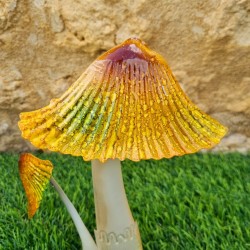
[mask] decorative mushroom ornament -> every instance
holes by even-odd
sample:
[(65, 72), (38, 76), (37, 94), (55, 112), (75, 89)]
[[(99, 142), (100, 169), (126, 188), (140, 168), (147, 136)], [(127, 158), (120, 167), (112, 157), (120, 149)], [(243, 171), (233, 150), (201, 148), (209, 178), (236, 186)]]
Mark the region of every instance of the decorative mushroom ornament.
[(131, 214), (123, 185), (120, 161), (127, 159), (138, 161), (142, 159), (155, 159), (168, 158), (196, 152), (204, 148), (208, 149), (217, 144), (227, 131), (225, 127), (195, 106), (183, 92), (164, 59), (158, 54), (147, 47), (145, 43), (138, 39), (131, 38), (103, 54), (94, 61), (79, 78), (60, 98), (52, 100), (48, 106), (35, 111), (20, 114), (19, 126), (23, 137), (39, 148), (83, 157), (83, 160), (92, 160), (92, 169), (97, 223), (96, 238), (98, 249), (142, 249), (138, 228)]
[(74, 223), (80, 237), (83, 249), (93, 250), (97, 250), (97, 247), (92, 237), (84, 224), (81, 219), (77, 211), (74, 206), (69, 199), (60, 186), (52, 176), (53, 164), (48, 160), (42, 160), (28, 153), (24, 153), (20, 155), (19, 162), (19, 170), (20, 178), (24, 187), (28, 202), (28, 218), (30, 219), (34, 216), (40, 205), (42, 199), (43, 193), (46, 187), (49, 182), (53, 185), (67, 209)]

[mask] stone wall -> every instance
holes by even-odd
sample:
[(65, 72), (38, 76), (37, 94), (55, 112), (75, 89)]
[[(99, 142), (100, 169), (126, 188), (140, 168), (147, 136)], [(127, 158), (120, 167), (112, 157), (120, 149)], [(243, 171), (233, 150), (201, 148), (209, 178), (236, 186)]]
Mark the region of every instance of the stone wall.
[(22, 139), (17, 125), (19, 112), (37, 109), (49, 103), (51, 98), (60, 96), (98, 55), (126, 39), (133, 36), (137, 36), (146, 42), (152, 48), (164, 56), (189, 97), (202, 109), (229, 127), (229, 134), (216, 149), (245, 151), (250, 149), (250, 10), (250, 2), (246, 0), (217, 0), (203, 1), (159, 0), (155, 1), (137, 0), (80, 0), (76, 1), (68, 0), (0, 0), (0, 151), (20, 151), (32, 149), (31, 145)]

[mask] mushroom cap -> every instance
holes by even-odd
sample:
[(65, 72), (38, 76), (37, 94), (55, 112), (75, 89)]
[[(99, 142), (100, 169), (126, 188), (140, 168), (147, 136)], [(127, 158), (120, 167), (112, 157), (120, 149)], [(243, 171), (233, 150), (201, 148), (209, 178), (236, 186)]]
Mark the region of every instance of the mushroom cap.
[(22, 183), (27, 197), (28, 203), (28, 218), (32, 218), (35, 214), (40, 205), (42, 198), (43, 193), (50, 179), (52, 174), (53, 166), (51, 162), (47, 160), (42, 160), (28, 153), (20, 154), (19, 163), (19, 172)]
[(35, 146), (41, 149), (47, 149), (77, 156), (81, 156), (86, 160), (98, 159), (103, 162), (108, 159), (117, 158), (121, 160), (128, 159), (135, 161), (143, 159), (158, 159), (193, 153), (201, 149), (214, 147), (226, 133), (227, 129), (217, 121), (203, 112), (191, 102), (182, 90), (163, 57), (151, 50), (139, 39), (131, 38), (103, 54), (94, 61), (79, 78), (60, 98), (52, 100), (48, 106), (32, 112), (21, 113), (19, 125), (23, 137), (28, 140)]

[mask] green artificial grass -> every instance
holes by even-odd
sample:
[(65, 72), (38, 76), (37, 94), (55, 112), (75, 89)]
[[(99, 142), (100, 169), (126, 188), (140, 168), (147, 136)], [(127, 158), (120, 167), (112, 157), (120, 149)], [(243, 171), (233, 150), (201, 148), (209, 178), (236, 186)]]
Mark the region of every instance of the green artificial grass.
[[(139, 225), (144, 249), (161, 250), (193, 250), (197, 249), (216, 250), (222, 249), (231, 250), (250, 249), (250, 155), (242, 155), (238, 153), (230, 154), (197, 154), (156, 161), (152, 160), (136, 163), (126, 160), (123, 164), (123, 173), (126, 191), (133, 215)], [(7, 250), (23, 249), (36, 250), (50, 249), (67, 250), (81, 249), (80, 240), (71, 219), (57, 194), (50, 185), (47, 189), (39, 210), (32, 220), (27, 219), (26, 199), (18, 172), (18, 155), (1, 153), (0, 161), (0, 249)], [(84, 222), (92, 234), (95, 228), (95, 218), (90, 163), (83, 162), (81, 158), (55, 154), (37, 154), (38, 157), (51, 160), (55, 166), (53, 175), (63, 188), (79, 212)]]

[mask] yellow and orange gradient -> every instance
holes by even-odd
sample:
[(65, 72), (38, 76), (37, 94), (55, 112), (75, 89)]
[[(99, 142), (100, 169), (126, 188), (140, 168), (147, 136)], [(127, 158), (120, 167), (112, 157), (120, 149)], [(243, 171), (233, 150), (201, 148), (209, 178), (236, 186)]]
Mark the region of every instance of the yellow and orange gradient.
[(28, 203), (28, 218), (32, 218), (35, 214), (40, 205), (42, 199), (43, 193), (46, 187), (50, 180), (52, 174), (53, 166), (51, 162), (47, 160), (42, 160), (28, 153), (20, 155), (19, 162), (19, 172), (22, 183), (27, 197)]
[(27, 139), (35, 146), (41, 149), (47, 149), (77, 156), (81, 156), (86, 160), (99, 159), (102, 163), (108, 159), (115, 159), (123, 160), (127, 158), (132, 160), (169, 158), (176, 155), (182, 155), (195, 152), (204, 148), (210, 148), (217, 144), (226, 133), (227, 129), (217, 121), (206, 114), (193, 104), (181, 89), (179, 84), (173, 75), (165, 60), (158, 54), (150, 49), (138, 39), (128, 39), (123, 43), (103, 54), (92, 63), (80, 77), (60, 98), (52, 100), (48, 106), (35, 111), (22, 113), (20, 117), (19, 125), (23, 137)]

